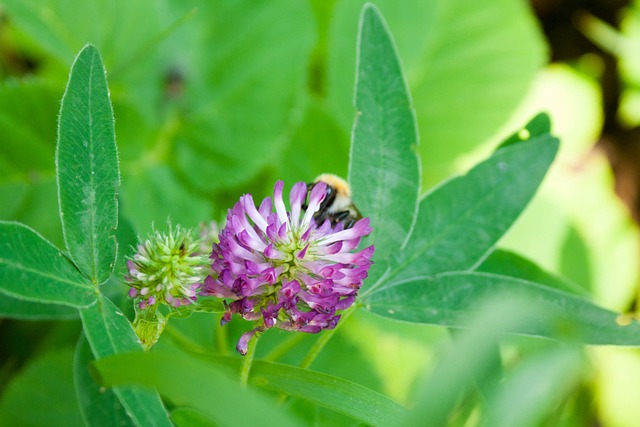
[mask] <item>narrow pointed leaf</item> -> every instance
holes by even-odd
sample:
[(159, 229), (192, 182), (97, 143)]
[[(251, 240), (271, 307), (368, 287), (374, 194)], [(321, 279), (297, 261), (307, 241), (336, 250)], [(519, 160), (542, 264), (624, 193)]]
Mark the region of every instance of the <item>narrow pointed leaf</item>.
[(88, 45), (78, 55), (72, 67), (60, 110), (56, 158), (59, 205), (65, 243), (72, 259), (81, 271), (96, 284), (106, 281), (113, 270), (117, 248), (114, 232), (117, 226), (117, 194), (119, 183), (118, 157), (115, 140), (114, 121), (104, 68), (99, 53), (95, 47)]
[[(142, 349), (129, 322), (122, 312), (107, 298), (101, 297), (93, 306), (81, 311), (81, 315), (84, 331), (94, 356), (98, 359), (115, 354), (134, 351)], [(114, 392), (136, 425), (141, 426), (151, 425), (158, 426), (171, 426), (167, 413), (157, 393), (151, 390), (128, 387), (119, 387), (114, 389)]]
[(636, 346), (640, 345), (640, 322), (633, 320), (625, 326), (619, 325), (620, 315), (600, 307), (585, 298), (516, 278), (476, 272), (446, 273), (432, 278), (418, 279), (391, 287), (372, 295), (366, 306), (369, 310), (383, 316), (405, 321), (458, 327), (463, 326), (469, 315), (477, 311), (478, 303), (492, 296), (501, 297), (505, 302), (515, 298), (527, 301), (535, 311), (535, 315), (525, 323), (506, 328), (507, 332), (524, 335), (574, 340), (585, 344), (602, 345), (619, 345)]
[(83, 307), (92, 304), (96, 299), (96, 292), (88, 281), (75, 267), (66, 256), (36, 232), (25, 225), (13, 222), (0, 222), (0, 298), (4, 298), (4, 294), (14, 298), (35, 302), (60, 304), (75, 307)]
[(370, 4), (364, 6), (360, 20), (355, 99), (357, 113), (352, 139), (349, 173), (349, 180), (354, 190), (354, 201), (364, 216), (370, 217), (373, 230), (372, 238), (376, 246), (376, 259), (385, 260), (389, 254), (400, 249), (408, 236), (414, 224), (420, 187), (420, 169), (417, 151), (418, 139), (413, 107), (394, 43), (382, 17), (376, 8)]
[(474, 167), (467, 175), (451, 179), (427, 195), (420, 203), (418, 218), (413, 233), (404, 250), (398, 257), (397, 264), (388, 279), (389, 285), (449, 271), (461, 271), (471, 269), (487, 255), (524, 209), (538, 188), (557, 151), (559, 141), (547, 134), (501, 148), (488, 159)]

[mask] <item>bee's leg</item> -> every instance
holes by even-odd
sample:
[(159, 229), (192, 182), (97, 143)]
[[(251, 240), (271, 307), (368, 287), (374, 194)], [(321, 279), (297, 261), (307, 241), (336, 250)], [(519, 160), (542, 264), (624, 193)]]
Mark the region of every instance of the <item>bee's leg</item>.
[(333, 225), (338, 224), (336, 223), (343, 222), (344, 224), (344, 229), (346, 229), (350, 228), (354, 225), (357, 220), (356, 218), (350, 217), (351, 213), (350, 211), (342, 211), (335, 214), (334, 214), (332, 218), (333, 220)]
[(301, 207), (302, 207), (302, 209), (306, 211), (308, 207), (308, 199), (311, 191), (315, 183), (307, 183), (307, 193), (304, 201)]

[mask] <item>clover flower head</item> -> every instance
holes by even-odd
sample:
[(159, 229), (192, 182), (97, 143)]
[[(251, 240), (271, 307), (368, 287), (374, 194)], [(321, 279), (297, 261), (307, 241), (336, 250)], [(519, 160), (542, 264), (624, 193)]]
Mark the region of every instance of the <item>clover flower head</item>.
[(186, 230), (178, 226), (170, 227), (168, 233), (154, 231), (152, 235), (142, 243), (138, 245), (137, 251), (127, 262), (128, 274), (125, 279), (130, 288), (128, 295), (136, 300), (138, 310), (143, 310), (163, 304), (175, 308), (195, 302), (209, 268), (208, 254), (200, 252), (201, 241), (191, 238), (191, 230)]
[(205, 279), (203, 293), (231, 300), (221, 322), (227, 323), (235, 313), (256, 323), (256, 328), (242, 335), (236, 349), (242, 354), (246, 353), (249, 341), (254, 335), (272, 327), (311, 333), (334, 328), (341, 315), (337, 313), (352, 305), (372, 262), (373, 246), (357, 251), (361, 238), (372, 232), (368, 218), (361, 219), (352, 227), (345, 230), (343, 222), (332, 226), (329, 219), (317, 225), (314, 217), (326, 195), (326, 185), (321, 182), (314, 185), (309, 194), (305, 182), (296, 183), (290, 191), (288, 212), (283, 199), (284, 182), (278, 181), (275, 185), (273, 198), (266, 197), (257, 208), (250, 194), (243, 195), (228, 213), (226, 224), (219, 236), (219, 243), (213, 245), (211, 256), (213, 273)]

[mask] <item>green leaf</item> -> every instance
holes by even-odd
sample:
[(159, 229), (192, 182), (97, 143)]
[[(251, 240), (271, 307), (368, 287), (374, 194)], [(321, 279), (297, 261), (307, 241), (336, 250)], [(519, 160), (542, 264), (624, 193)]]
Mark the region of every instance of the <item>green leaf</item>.
[(523, 427), (544, 425), (545, 415), (552, 413), (567, 396), (571, 394), (578, 383), (583, 369), (580, 352), (570, 347), (562, 347), (537, 354), (522, 361), (503, 381), (499, 389), (487, 401), (487, 412), (481, 425), (489, 427), (500, 426), (516, 426)]
[[(397, 418), (405, 414), (406, 409), (391, 399), (381, 394), (363, 386), (341, 378), (288, 365), (257, 360), (253, 362), (249, 383), (255, 386), (280, 393), (284, 393), (346, 415), (368, 425), (375, 426), (383, 426), (392, 425)], [(239, 367), (238, 358), (219, 357), (212, 359), (213, 363), (234, 367), (237, 371)]]
[(623, 320), (619, 314), (607, 310), (584, 298), (534, 283), (515, 278), (490, 274), (473, 272), (460, 272), (443, 274), (432, 278), (417, 279), (394, 286), (372, 295), (366, 304), (367, 309), (379, 315), (405, 321), (458, 327), (463, 325), (467, 316), (477, 310), (477, 303), (495, 294), (505, 301), (514, 298), (522, 299), (535, 308), (535, 316), (525, 324), (505, 329), (511, 333), (550, 338), (566, 339), (594, 345), (640, 345), (640, 322), (633, 320), (625, 326), (618, 323)]
[(568, 280), (555, 276), (539, 267), (538, 265), (527, 259), (515, 253), (506, 250), (496, 249), (488, 256), (475, 271), (495, 274), (517, 278), (540, 284), (578, 295), (588, 297), (589, 293), (579, 286)]
[[(494, 135), (510, 116), (527, 92), (535, 75), (547, 59), (545, 44), (537, 22), (527, 3), (520, 0), (499, 0), (488, 2), (477, 0), (462, 2), (443, 0), (426, 1), (416, 0), (376, 0), (376, 4), (383, 13), (396, 40), (412, 93), (422, 143), (420, 149), (424, 169), (423, 184), (432, 185), (451, 174), (454, 164), (453, 160)], [(355, 52), (351, 43), (356, 32), (355, 20), (363, 1), (343, 0), (336, 3), (329, 37), (328, 76), (328, 101), (345, 127), (350, 126), (353, 116), (349, 96), (354, 72), (350, 65)]]
[(494, 368), (496, 349), (504, 332), (512, 328), (523, 327), (535, 314), (535, 308), (519, 298), (505, 300), (499, 295), (485, 295), (484, 299), (476, 301), (475, 310), (464, 323), (468, 328), (454, 335), (453, 343), (442, 351), (436, 365), (418, 388), (412, 410), (400, 425), (411, 426), (441, 426), (448, 425), (447, 421), (456, 404), (464, 395), (469, 393), (469, 385), (479, 381)]
[(113, 271), (117, 248), (117, 243), (114, 234), (117, 224), (119, 175), (117, 150), (115, 140), (114, 121), (105, 72), (99, 53), (93, 45), (87, 45), (78, 55), (72, 67), (60, 110), (56, 155), (57, 177), (60, 211), (65, 243), (73, 260), (80, 270), (96, 284), (106, 281)]
[(300, 425), (298, 421), (279, 410), (273, 401), (249, 389), (243, 388), (237, 381), (233, 381), (206, 362), (186, 355), (177, 354), (147, 353), (139, 353), (124, 354), (95, 361), (95, 364), (105, 386), (118, 386), (128, 384), (134, 384), (157, 388), (159, 392), (178, 406), (187, 406), (197, 410), (220, 425), (255, 425), (280, 427)]
[[(123, 182), (122, 193), (122, 210), (127, 218), (134, 220), (134, 227), (139, 233), (144, 234), (152, 231), (153, 224), (160, 225), (165, 223), (169, 217), (172, 222), (188, 226), (207, 221), (210, 217), (211, 205), (208, 201), (187, 191), (180, 185), (171, 169), (162, 165), (155, 165), (147, 167), (139, 168), (134, 175)], [(120, 246), (120, 250), (127, 249)]]
[[(133, 351), (142, 349), (129, 322), (121, 311), (106, 298), (102, 297), (93, 306), (81, 311), (81, 317), (84, 328), (85, 334), (95, 357), (99, 359), (115, 354)], [(147, 390), (127, 387), (115, 388), (114, 392), (137, 426), (142, 426), (150, 425), (171, 426), (168, 415), (157, 393)]]
[(45, 304), (31, 301), (27, 301), (4, 294), (0, 294), (0, 318), (8, 318), (26, 320), (61, 320), (74, 319), (78, 318), (79, 314), (77, 309), (66, 305), (50, 304)]
[[(296, 162), (295, 158), (282, 158), (281, 151), (298, 114), (296, 108), (304, 83), (314, 36), (314, 22), (308, 3), (295, 0), (276, 0), (266, 3), (256, 3), (252, 1), (223, 0), (201, 4), (193, 26), (197, 31), (189, 41), (180, 45), (180, 56), (189, 55), (191, 64), (188, 71), (191, 84), (186, 86), (185, 98), (193, 100), (192, 108), (176, 136), (175, 153), (170, 153), (180, 170), (192, 186), (209, 191), (237, 185), (256, 175), (259, 169), (273, 162)], [(282, 19), (283, 16), (295, 16), (297, 19)]]
[(32, 426), (71, 427), (84, 425), (75, 396), (72, 375), (72, 363), (73, 353), (69, 350), (59, 350), (46, 353), (33, 360), (7, 384), (3, 384), (3, 393), (0, 402), (0, 425), (7, 426)]
[(286, 393), (349, 416), (365, 424), (373, 426), (386, 426), (393, 425), (396, 420), (405, 413), (405, 408), (387, 397), (360, 385), (340, 378), (291, 366), (260, 361), (255, 361), (252, 367), (250, 383), (269, 390)]
[(364, 215), (370, 218), (373, 231), (371, 237), (375, 242), (377, 259), (386, 260), (389, 254), (398, 251), (411, 232), (415, 219), (420, 188), (420, 166), (417, 154), (418, 139), (413, 110), (407, 87), (393, 41), (384, 21), (377, 9), (369, 3), (362, 11), (358, 42), (355, 102), (357, 113), (352, 139), (349, 173), (349, 181), (354, 190), (354, 201)]
[(207, 417), (202, 412), (189, 408), (182, 408), (177, 408), (171, 412), (171, 418), (174, 423), (179, 427), (217, 427), (219, 426)]
[(81, 335), (76, 347), (74, 361), (74, 375), (75, 391), (83, 418), (87, 426), (96, 426), (100, 425), (111, 426), (134, 426), (132, 419), (128, 416), (124, 407), (120, 402), (113, 390), (105, 389), (96, 383), (90, 374), (89, 367), (94, 358), (85, 335)]
[(551, 133), (551, 120), (548, 114), (544, 113), (539, 113), (525, 125), (525, 127), (514, 133), (502, 142), (498, 147), (498, 149), (526, 140), (530, 139), (533, 137)]
[(32, 182), (34, 173), (37, 172), (48, 175), (52, 174), (54, 165), (52, 159), (55, 149), (55, 128), (50, 125), (56, 121), (61, 93), (61, 88), (48, 81), (35, 78), (23, 79), (0, 82), (0, 138), (0, 172), (9, 173), (8, 178), (15, 179), (18, 175), (26, 182)]
[(0, 222), (0, 292), (12, 297), (34, 302), (61, 304), (74, 307), (81, 307), (91, 305), (96, 299), (95, 290), (87, 280), (61, 252), (36, 232), (23, 224), (10, 222)]
[(413, 233), (403, 251), (396, 256), (396, 263), (387, 280), (388, 285), (415, 280), (421, 277), (449, 271), (459, 271), (471, 269), (491, 251), (496, 243), (521, 213), (535, 193), (557, 151), (559, 141), (547, 134), (500, 149), (485, 161), (477, 165), (464, 176), (453, 178), (430, 193), (421, 201), (417, 220)]

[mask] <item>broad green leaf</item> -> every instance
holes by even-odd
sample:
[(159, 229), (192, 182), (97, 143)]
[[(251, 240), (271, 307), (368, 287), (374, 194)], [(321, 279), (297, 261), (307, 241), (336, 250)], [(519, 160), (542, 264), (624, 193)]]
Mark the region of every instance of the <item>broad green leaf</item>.
[(551, 349), (524, 359), (501, 383), (498, 390), (487, 401), (487, 412), (481, 425), (486, 427), (515, 426), (523, 427), (543, 425), (542, 421), (555, 411), (559, 403), (564, 401), (577, 385), (583, 369), (580, 352), (570, 347), (563, 347), (555, 349)]
[(376, 246), (376, 259), (385, 260), (390, 254), (399, 250), (409, 235), (414, 224), (420, 187), (420, 166), (417, 154), (418, 140), (413, 110), (404, 77), (392, 38), (378, 10), (372, 5), (366, 5), (362, 11), (358, 42), (355, 102), (357, 113), (352, 138), (349, 171), (349, 182), (353, 186), (355, 202), (364, 215), (370, 218), (373, 230), (371, 237)]
[(544, 285), (553, 288), (583, 296), (590, 295), (584, 289), (572, 282), (563, 278), (555, 276), (539, 267), (538, 265), (527, 259), (515, 253), (506, 250), (496, 249), (489, 255), (475, 271), (495, 274), (517, 278)]
[(0, 425), (7, 426), (40, 426), (65, 427), (84, 426), (75, 396), (72, 374), (72, 365), (73, 355), (72, 351), (66, 349), (48, 352), (38, 357), (27, 364), (23, 370), (15, 375), (9, 383), (3, 385), (3, 393), (0, 402)]
[[(296, 109), (299, 93), (305, 82), (305, 76), (314, 36), (314, 22), (308, 3), (295, 0), (277, 0), (266, 3), (256, 3), (252, 1), (222, 0), (202, 5), (192, 27), (192, 39), (180, 46), (180, 56), (190, 59), (189, 84), (185, 86), (185, 97), (192, 100), (192, 108), (176, 136), (173, 155), (181, 172), (192, 186), (209, 191), (237, 185), (256, 175), (259, 170), (273, 162), (294, 163), (297, 157), (283, 158), (281, 151), (292, 126), (298, 119)], [(295, 19), (281, 19), (285, 16), (295, 16)]]
[(558, 140), (548, 134), (502, 148), (488, 159), (474, 167), (466, 175), (449, 180), (422, 199), (415, 228), (403, 252), (396, 255), (395, 263), (387, 280), (388, 284), (410, 281), (426, 276), (449, 271), (459, 271), (471, 269), (486, 256), (524, 209), (536, 191), (555, 155), (558, 147)]
[(0, 318), (7, 318), (29, 320), (59, 320), (74, 319), (78, 318), (79, 314), (76, 308), (65, 305), (42, 303), (15, 298), (5, 294), (0, 293)]
[(74, 377), (75, 391), (83, 418), (87, 426), (96, 426), (100, 425), (109, 426), (134, 426), (132, 419), (127, 415), (124, 407), (118, 399), (113, 390), (105, 389), (95, 382), (94, 378), (90, 375), (89, 367), (94, 358), (86, 338), (82, 334), (76, 346), (74, 361)]
[(87, 280), (66, 257), (66, 256), (36, 232), (23, 224), (0, 221), (0, 292), (15, 298), (36, 302), (60, 304), (75, 307), (87, 306), (93, 303), (96, 298), (96, 292)]
[(477, 310), (477, 304), (490, 296), (499, 296), (504, 301), (514, 298), (522, 299), (535, 308), (535, 316), (523, 325), (508, 327), (506, 331), (516, 334), (573, 340), (587, 344), (600, 345), (617, 345), (640, 346), (640, 322), (631, 319), (625, 327), (621, 325), (624, 319), (618, 314), (605, 309), (584, 298), (534, 283), (511, 277), (475, 272), (461, 272), (444, 274), (430, 278), (417, 279), (394, 286), (372, 295), (366, 304), (367, 309), (377, 314), (403, 321), (444, 325), (458, 327), (463, 325), (467, 316)]
[(475, 310), (463, 324), (469, 328), (455, 335), (450, 346), (444, 348), (436, 365), (423, 380), (417, 391), (412, 410), (398, 425), (411, 426), (444, 426), (460, 398), (469, 393), (469, 385), (479, 381), (493, 369), (495, 361), (495, 352), (503, 333), (511, 328), (523, 327), (535, 315), (535, 308), (519, 298), (504, 300), (498, 295), (485, 295), (476, 302)]
[[(106, 298), (102, 297), (94, 305), (80, 312), (85, 334), (95, 358), (100, 359), (115, 354), (139, 350), (142, 348), (129, 322), (122, 312)], [(164, 426), (171, 426), (168, 415), (157, 393), (148, 390), (126, 387), (114, 388), (114, 392), (136, 425), (141, 426), (151, 425)]]
[(114, 120), (104, 68), (98, 51), (93, 45), (87, 45), (78, 55), (72, 67), (60, 110), (56, 156), (57, 177), (60, 211), (65, 243), (73, 260), (80, 270), (97, 285), (107, 280), (113, 271), (117, 248), (117, 243), (114, 234), (117, 224), (119, 175), (117, 150), (115, 141)]
[[(500, 0), (489, 2), (478, 0), (459, 2), (444, 0), (429, 1), (411, 0), (400, 2), (392, 0), (379, 0), (375, 2), (383, 13), (397, 42), (401, 60), (405, 68), (414, 103), (421, 140), (420, 153), (423, 160), (423, 184), (431, 186), (451, 174), (454, 165), (453, 160), (494, 135), (511, 115), (528, 90), (533, 78), (546, 59), (544, 42), (534, 17), (523, 0)], [(356, 32), (355, 20), (363, 1), (343, 0), (336, 5), (329, 37), (328, 82), (328, 101), (345, 126), (349, 126), (354, 115), (349, 103), (349, 91), (354, 73), (350, 65), (355, 51), (350, 43)]]
[(141, 352), (125, 354), (98, 360), (94, 363), (105, 386), (118, 386), (135, 384), (155, 388), (176, 405), (196, 409), (219, 425), (228, 426), (244, 425), (248, 426), (255, 425), (280, 427), (300, 425), (295, 419), (279, 410), (273, 401), (249, 389), (244, 388), (236, 381), (230, 379), (208, 363), (186, 355)]

